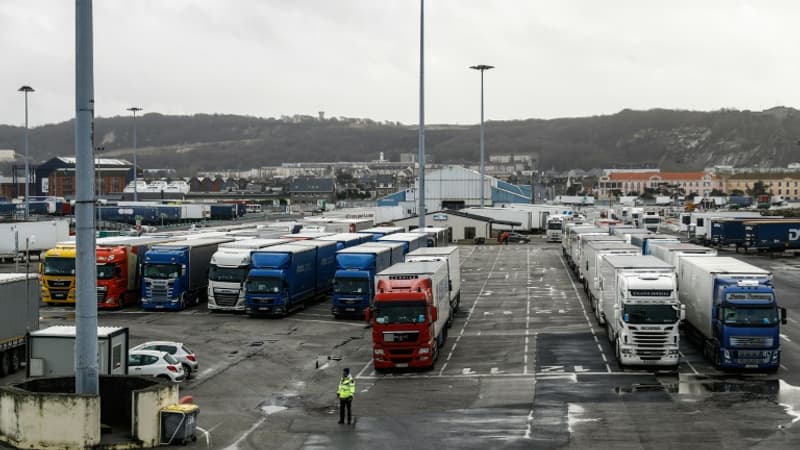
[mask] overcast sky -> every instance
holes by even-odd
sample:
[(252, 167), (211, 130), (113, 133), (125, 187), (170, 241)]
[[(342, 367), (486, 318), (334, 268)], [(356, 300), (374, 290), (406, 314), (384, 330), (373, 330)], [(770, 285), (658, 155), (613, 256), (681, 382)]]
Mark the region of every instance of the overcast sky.
[[(705, 110), (729, 108), (760, 110), (777, 105), (800, 106), (800, 5), (799, 1), (650, 1), (427, 0), (426, 5), (426, 123), (478, 123), (480, 75), (466, 67), (478, 63), (498, 66), (485, 77), (487, 119), (555, 118), (614, 113), (622, 109), (676, 108)], [(360, 117), (414, 124), (418, 119), (419, 0), (94, 0), (95, 96), (98, 116), (121, 115), (132, 105), (163, 114), (226, 113), (271, 117), (296, 114)], [(74, 118), (74, 0), (0, 0), (0, 123), (18, 125), (24, 122), (22, 94), (15, 91), (24, 83), (36, 89), (29, 101), (32, 126)]]

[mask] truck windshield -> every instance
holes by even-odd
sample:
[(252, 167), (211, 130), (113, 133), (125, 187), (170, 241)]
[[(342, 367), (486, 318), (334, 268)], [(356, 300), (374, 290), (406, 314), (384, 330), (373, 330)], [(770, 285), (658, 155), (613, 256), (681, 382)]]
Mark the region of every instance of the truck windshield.
[(248, 270), (247, 268), (237, 267), (225, 267), (211, 266), (209, 273), (209, 280), (220, 282), (234, 282), (239, 283), (243, 282), (246, 278)]
[(334, 292), (338, 294), (349, 294), (353, 295), (360, 294), (365, 294), (370, 292), (368, 279), (353, 279), (346, 278), (342, 279), (337, 279), (334, 288)]
[(779, 322), (779, 317), (777, 308), (773, 306), (765, 307), (755, 307), (749, 306), (745, 307), (739, 306), (727, 306), (722, 309), (723, 320), (726, 325), (754, 327), (757, 326), (776, 326)]
[(424, 302), (379, 302), (375, 304), (375, 316), (377, 324), (421, 323), (424, 322), (426, 317), (426, 306)]
[(114, 264), (99, 264), (95, 267), (97, 267), (97, 279), (110, 279), (114, 277)]
[(162, 279), (166, 279), (177, 278), (182, 270), (178, 264), (146, 264), (144, 268), (144, 272), (143, 276), (147, 278)]
[(280, 292), (282, 286), (281, 279), (276, 277), (255, 277), (247, 280), (246, 286), (246, 290), (251, 293), (276, 293)]
[(676, 322), (679, 317), (679, 311), (671, 305), (651, 305), (625, 305), (623, 312), (623, 320), (630, 324), (671, 324)]
[(644, 223), (647, 224), (659, 224), (660, 222), (660, 218), (656, 217), (645, 217), (644, 219)]
[(72, 258), (49, 257), (45, 259), (44, 268), (44, 275), (75, 275), (75, 259)]
[(549, 222), (547, 225), (548, 230), (561, 230), (562, 228), (561, 222)]

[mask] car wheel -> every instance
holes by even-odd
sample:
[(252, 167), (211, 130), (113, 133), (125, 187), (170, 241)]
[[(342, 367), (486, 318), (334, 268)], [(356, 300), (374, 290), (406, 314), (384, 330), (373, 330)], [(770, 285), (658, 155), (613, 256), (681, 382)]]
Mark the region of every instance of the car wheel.
[(161, 379), (159, 380), (171, 381), (171, 378), (169, 376), (165, 375), (159, 375), (155, 378)]
[(192, 370), (190, 366), (187, 364), (182, 364), (184, 371), (186, 374), (186, 379), (187, 379), (191, 378), (192, 374)]

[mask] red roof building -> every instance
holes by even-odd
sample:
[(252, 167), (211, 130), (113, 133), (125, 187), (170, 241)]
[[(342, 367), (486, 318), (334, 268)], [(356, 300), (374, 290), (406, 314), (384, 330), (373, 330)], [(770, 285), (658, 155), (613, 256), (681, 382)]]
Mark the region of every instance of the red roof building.
[(643, 194), (648, 188), (658, 191), (660, 187), (665, 191), (669, 190), (673, 191), (682, 190), (684, 195), (695, 193), (699, 195), (709, 195), (715, 189), (724, 192), (725, 188), (724, 180), (717, 178), (713, 173), (707, 172), (613, 172), (599, 178), (598, 183), (597, 195), (599, 199), (611, 199), (615, 198), (614, 191), (618, 191), (622, 196), (630, 193)]

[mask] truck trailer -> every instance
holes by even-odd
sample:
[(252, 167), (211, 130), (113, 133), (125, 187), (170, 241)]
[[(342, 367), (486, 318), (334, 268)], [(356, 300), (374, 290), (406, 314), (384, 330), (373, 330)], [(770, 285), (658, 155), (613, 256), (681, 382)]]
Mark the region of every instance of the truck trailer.
[(404, 244), (400, 242), (380, 241), (376, 241), (368, 243), (361, 245), (368, 245), (380, 247), (386, 247), (390, 249), (391, 259), (391, 265), (393, 265), (400, 262), (404, 262), (405, 254), (405, 248)]
[(35, 273), (8, 274), (2, 273), (0, 277), (0, 327), (0, 377), (13, 373), (20, 369), (21, 363), (26, 357), (26, 334), (39, 328), (39, 314), (40, 294), (38, 277)]
[(450, 246), (446, 247), (436, 247), (420, 248), (406, 255), (406, 262), (423, 261), (445, 261), (447, 264), (449, 285), (450, 297), (450, 309), (454, 312), (458, 311), (460, 304), (460, 287), (461, 275), (459, 250), (457, 246)]
[(745, 242), (746, 248), (754, 248), (765, 251), (774, 252), (795, 251), (800, 249), (800, 219), (784, 219), (782, 220), (761, 220), (744, 222)]
[(244, 240), (222, 243), (211, 257), (208, 279), (208, 309), (212, 311), (245, 311), (245, 300), (244, 285), (250, 266), (251, 252), (272, 246), (291, 242), (287, 239), (248, 239)]
[(424, 262), (406, 262), (397, 264), (377, 274), (377, 289), (373, 309), (366, 309), (365, 318), (372, 327), (374, 369), (380, 371), (397, 368), (432, 368), (446, 339), (448, 324), (452, 315), (450, 308), (447, 270), (445, 261), (428, 261)]
[(603, 242), (609, 242), (626, 243), (620, 236), (612, 236), (606, 233), (607, 234), (600, 234), (578, 235), (575, 241), (577, 243), (573, 257), (575, 273), (581, 283), (585, 283), (585, 274), (588, 267), (586, 259), (586, 251), (588, 243)]
[(315, 296), (318, 297), (332, 294), (334, 277), (336, 269), (336, 263), (337, 243), (332, 241), (328, 241), (313, 239), (315, 240), (303, 240), (290, 242), (291, 245), (310, 247), (315, 249)]
[(601, 263), (599, 272), (602, 296), (602, 316), (605, 322), (609, 341), (615, 348), (615, 356), (621, 366), (657, 366), (676, 370), (679, 363), (679, 322), (684, 319), (685, 312), (678, 299), (673, 267), (653, 256), (628, 256), (606, 255)]
[(680, 243), (680, 239), (675, 236), (662, 234), (634, 234), (630, 236), (630, 243), (635, 246), (639, 247), (642, 251), (643, 256), (651, 254), (649, 246), (655, 243), (672, 243), (676, 244)]
[(776, 292), (772, 285), (772, 274), (768, 271), (730, 257), (684, 257), (681, 262), (680, 273), (681, 287), (679, 291), (680, 299), (686, 308), (686, 322), (689, 329), (701, 342), (704, 355), (718, 367), (725, 369), (753, 369), (776, 372), (780, 365), (780, 324), (786, 324), (786, 309), (778, 307)]
[(275, 315), (284, 316), (293, 311), (305, 307), (305, 302), (316, 295), (316, 251), (313, 247), (284, 244), (253, 252), (251, 256), (251, 267), (248, 274), (245, 289), (246, 300), (245, 305), (245, 312), (251, 317), (262, 315)]
[(590, 241), (586, 244), (582, 269), (584, 273), (584, 289), (588, 296), (592, 308), (596, 316), (600, 316), (597, 310), (597, 302), (600, 297), (599, 280), (598, 268), (602, 260), (605, 255), (622, 255), (637, 256), (641, 255), (641, 251), (637, 248), (622, 241)]
[(363, 316), (364, 310), (371, 305), (375, 295), (375, 275), (391, 266), (391, 248), (383, 246), (373, 246), (369, 244), (364, 244), (336, 251), (336, 270), (334, 278), (334, 290), (332, 298), (332, 313), (335, 318), (346, 316)]
[(142, 308), (146, 310), (182, 310), (190, 304), (199, 304), (207, 295), (211, 256), (218, 250), (219, 245), (233, 241), (233, 238), (202, 238), (173, 243), (156, 245), (146, 252), (142, 276)]
[(655, 242), (650, 246), (651, 254), (652, 255), (673, 266), (677, 277), (678, 284), (680, 287), (680, 269), (681, 261), (684, 257), (705, 256), (717, 256), (717, 250), (712, 248), (701, 246), (695, 244), (664, 242)]
[(398, 242), (403, 244), (404, 248), (404, 254), (422, 247), (427, 247), (427, 233), (409, 232), (407, 233), (397, 233), (385, 236), (378, 239), (378, 242)]

